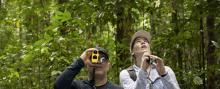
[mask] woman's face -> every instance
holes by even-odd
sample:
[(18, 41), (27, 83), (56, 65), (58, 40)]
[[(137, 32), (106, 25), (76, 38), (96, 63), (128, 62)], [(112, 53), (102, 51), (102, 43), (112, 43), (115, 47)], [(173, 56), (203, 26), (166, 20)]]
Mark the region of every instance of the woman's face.
[(141, 38), (137, 38), (135, 41), (132, 52), (135, 54), (140, 53), (146, 52), (150, 54), (151, 53), (150, 49), (150, 45), (147, 40), (147, 39), (140, 37)]
[(139, 66), (141, 62), (140, 58), (141, 58), (144, 53), (149, 54), (150, 56), (151, 52), (150, 49), (150, 45), (147, 40), (147, 39), (141, 37), (136, 39), (135, 40), (134, 45), (132, 50), (132, 54), (135, 58), (136, 62), (136, 65)]

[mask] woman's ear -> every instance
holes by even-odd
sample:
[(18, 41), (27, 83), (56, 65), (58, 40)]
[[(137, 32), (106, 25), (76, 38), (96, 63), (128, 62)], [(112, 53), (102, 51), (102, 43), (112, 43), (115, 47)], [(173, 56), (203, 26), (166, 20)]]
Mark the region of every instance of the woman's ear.
[(135, 58), (135, 55), (133, 51), (131, 54), (132, 58)]

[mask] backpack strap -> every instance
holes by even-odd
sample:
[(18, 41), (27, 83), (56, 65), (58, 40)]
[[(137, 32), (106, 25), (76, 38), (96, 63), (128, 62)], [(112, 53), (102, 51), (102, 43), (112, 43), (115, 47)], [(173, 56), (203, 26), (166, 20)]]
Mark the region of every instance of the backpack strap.
[(136, 81), (137, 77), (134, 69), (133, 66), (131, 66), (126, 69), (127, 70), (129, 74), (131, 79), (134, 81)]

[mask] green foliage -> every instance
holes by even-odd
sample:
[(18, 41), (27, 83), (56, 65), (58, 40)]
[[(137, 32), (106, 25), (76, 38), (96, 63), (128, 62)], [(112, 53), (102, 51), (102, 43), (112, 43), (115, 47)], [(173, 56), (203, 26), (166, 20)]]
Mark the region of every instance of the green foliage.
[[(129, 38), (136, 29), (144, 26), (146, 30), (151, 32), (153, 37), (151, 47), (152, 52), (165, 60), (166, 65), (170, 66), (174, 71), (181, 88), (184, 89), (196, 89), (201, 88), (203, 89), (208, 76), (213, 76), (212, 73), (208, 73), (207, 68), (212, 69), (214, 75), (217, 80), (212, 82), (218, 86), (220, 72), (219, 61), (220, 51), (219, 47), (220, 41), (219, 39), (211, 41), (211, 42), (215, 48), (216, 62), (213, 66), (207, 66), (207, 62), (202, 57), (202, 52), (207, 50), (208, 39), (207, 32), (207, 24), (205, 21), (209, 10), (212, 10), (211, 14), (215, 17), (215, 35), (218, 39), (220, 33), (219, 28), (220, 28), (219, 5), (212, 3), (210, 4), (217, 7), (208, 7), (209, 3), (205, 1), (189, 0), (109, 0), (54, 0), (1, 0), (0, 9), (0, 89), (30, 89), (52, 89), (55, 80), (60, 73), (78, 57), (86, 49), (98, 45), (109, 50), (110, 59), (112, 66), (108, 74), (108, 79), (114, 83), (119, 83), (118, 75), (121, 70), (133, 64), (129, 55), (117, 56), (121, 54), (129, 54)], [(116, 39), (117, 29), (118, 27), (122, 27), (124, 31), (121, 35), (125, 35), (125, 38)], [(76, 79), (87, 79), (87, 72), (84, 68)], [(203, 20), (204, 44), (204, 48), (202, 48), (201, 33), (201, 19)], [(121, 21), (122, 23), (117, 23)]]

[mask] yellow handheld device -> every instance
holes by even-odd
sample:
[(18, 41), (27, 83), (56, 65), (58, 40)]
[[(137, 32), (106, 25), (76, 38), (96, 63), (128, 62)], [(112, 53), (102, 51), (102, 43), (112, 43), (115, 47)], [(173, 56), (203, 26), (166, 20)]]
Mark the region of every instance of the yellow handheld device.
[(99, 59), (99, 52), (96, 48), (95, 50), (93, 50), (92, 54), (92, 58), (91, 59), (92, 63), (98, 63)]

